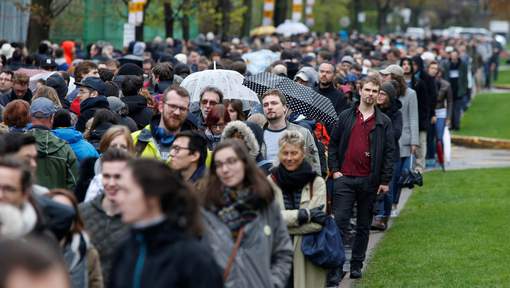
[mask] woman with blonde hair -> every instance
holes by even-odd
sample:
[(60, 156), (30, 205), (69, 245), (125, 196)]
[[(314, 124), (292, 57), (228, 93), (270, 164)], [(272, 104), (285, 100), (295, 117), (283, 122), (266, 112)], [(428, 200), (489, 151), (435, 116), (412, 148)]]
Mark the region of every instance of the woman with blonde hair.
[(294, 251), (292, 275), (289, 280), (294, 284), (288, 287), (325, 287), (328, 273), (326, 269), (316, 266), (305, 257), (301, 249), (303, 235), (320, 231), (327, 217), (325, 212), (326, 196), (326, 185), (324, 179), (318, 176), (305, 159), (305, 139), (298, 131), (286, 130), (279, 140), (279, 165), (273, 169), (268, 178), (275, 188), (275, 201), (279, 206), (293, 243)]
[(32, 96), (32, 101), (40, 97), (45, 97), (49, 99), (54, 103), (56, 108), (61, 109), (62, 105), (57, 93), (55, 89), (51, 87), (44, 85), (40, 85), (37, 89), (33, 97)]

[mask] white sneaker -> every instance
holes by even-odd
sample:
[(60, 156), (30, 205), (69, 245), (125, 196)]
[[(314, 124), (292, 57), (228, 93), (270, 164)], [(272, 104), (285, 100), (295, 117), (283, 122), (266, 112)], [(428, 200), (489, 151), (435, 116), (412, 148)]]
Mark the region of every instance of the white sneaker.
[(392, 210), (390, 216), (390, 218), (395, 218), (399, 216), (399, 214), (398, 210)]

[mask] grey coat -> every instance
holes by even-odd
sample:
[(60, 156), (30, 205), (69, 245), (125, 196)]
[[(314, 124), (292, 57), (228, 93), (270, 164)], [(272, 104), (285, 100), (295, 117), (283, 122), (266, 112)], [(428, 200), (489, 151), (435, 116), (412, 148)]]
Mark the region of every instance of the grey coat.
[(398, 99), (402, 102), (402, 107), (401, 109), (403, 126), (402, 127), (402, 133), (399, 141), (400, 153), (400, 157), (407, 157), (411, 155), (411, 145), (419, 145), (418, 106), (416, 93), (412, 88), (407, 88), (405, 96)]
[[(292, 265), (293, 249), (286, 225), (281, 216), (280, 209), (274, 201), (270, 206), (258, 212), (258, 217), (246, 226), (244, 235), (230, 274), (225, 284), (227, 288), (233, 287), (254, 288), (267, 287), (284, 288), (288, 280)], [(203, 240), (209, 245), (218, 264), (224, 269), (234, 246), (235, 242), (228, 227), (214, 214), (206, 210), (202, 210), (205, 231)]]

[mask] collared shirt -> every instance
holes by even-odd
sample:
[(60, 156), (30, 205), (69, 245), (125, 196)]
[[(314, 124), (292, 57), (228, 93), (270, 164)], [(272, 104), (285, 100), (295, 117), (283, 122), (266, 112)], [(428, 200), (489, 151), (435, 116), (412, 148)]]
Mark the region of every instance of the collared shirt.
[(369, 176), (371, 168), (370, 141), (370, 133), (375, 127), (375, 113), (366, 119), (363, 119), (362, 113), (358, 110), (356, 110), (356, 120), (352, 128), (347, 149), (345, 155), (340, 172), (344, 175), (349, 176), (359, 176), (357, 177)]

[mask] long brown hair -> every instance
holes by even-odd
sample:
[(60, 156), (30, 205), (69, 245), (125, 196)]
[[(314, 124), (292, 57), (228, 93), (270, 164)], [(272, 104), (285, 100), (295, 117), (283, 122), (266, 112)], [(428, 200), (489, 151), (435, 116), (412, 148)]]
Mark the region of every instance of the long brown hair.
[(241, 100), (235, 99), (230, 99), (224, 101), (228, 111), (229, 104), (237, 113), (238, 120), (237, 118), (236, 120), (244, 121), (246, 120), (246, 116), (243, 110), (243, 104)]
[(263, 172), (258, 167), (254, 160), (250, 156), (244, 144), (239, 139), (226, 139), (218, 144), (214, 150), (212, 156), (210, 171), (204, 190), (201, 194), (203, 198), (203, 205), (210, 210), (214, 206), (221, 207), (225, 204), (223, 199), (224, 185), (219, 178), (217, 174), (215, 160), (217, 152), (227, 148), (231, 148), (239, 159), (239, 160), (243, 162), (245, 175), (243, 181), (243, 187), (249, 189), (267, 206), (273, 201), (274, 197), (273, 191)]

